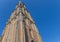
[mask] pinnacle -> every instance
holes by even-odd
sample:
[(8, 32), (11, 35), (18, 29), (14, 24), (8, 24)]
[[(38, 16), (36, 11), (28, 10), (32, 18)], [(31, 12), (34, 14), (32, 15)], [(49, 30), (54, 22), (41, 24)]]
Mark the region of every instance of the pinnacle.
[(19, 1), (19, 4), (23, 2)]
[(19, 1), (18, 5), (21, 7), (25, 6), (24, 5), (24, 3), (20, 1)]

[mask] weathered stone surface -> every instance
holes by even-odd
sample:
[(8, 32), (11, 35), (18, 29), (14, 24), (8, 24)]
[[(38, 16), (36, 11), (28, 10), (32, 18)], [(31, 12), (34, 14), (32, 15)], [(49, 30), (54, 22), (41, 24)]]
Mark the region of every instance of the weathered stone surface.
[(4, 31), (3, 30), (2, 40), (0, 36), (0, 42), (42, 42), (41, 39), (41, 38), (37, 29), (36, 25), (35, 25), (33, 20), (31, 16), (30, 15), (30, 14), (26, 9), (25, 5), (21, 2), (20, 1), (18, 5), (16, 5), (16, 9), (15, 9), (10, 17), (10, 18), (7, 23)]
[(1, 41), (1, 36), (0, 39)]

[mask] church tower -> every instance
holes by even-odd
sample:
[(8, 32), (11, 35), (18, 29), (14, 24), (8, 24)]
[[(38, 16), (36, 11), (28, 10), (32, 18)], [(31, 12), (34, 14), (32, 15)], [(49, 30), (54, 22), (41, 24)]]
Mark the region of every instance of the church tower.
[(38, 31), (36, 26), (31, 16), (30, 15), (30, 14), (26, 9), (25, 5), (21, 2), (19, 0), (19, 3), (17, 4), (15, 9), (12, 13), (12, 14), (9, 19), (3, 32), (2, 38), (1, 42), (41, 42), (41, 38)]

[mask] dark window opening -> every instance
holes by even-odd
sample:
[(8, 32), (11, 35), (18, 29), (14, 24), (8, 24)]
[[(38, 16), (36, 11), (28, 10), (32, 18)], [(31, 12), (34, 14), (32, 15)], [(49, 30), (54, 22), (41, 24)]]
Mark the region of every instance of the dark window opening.
[(31, 29), (28, 30), (31, 31)]
[(31, 42), (34, 42), (34, 40), (31, 40)]

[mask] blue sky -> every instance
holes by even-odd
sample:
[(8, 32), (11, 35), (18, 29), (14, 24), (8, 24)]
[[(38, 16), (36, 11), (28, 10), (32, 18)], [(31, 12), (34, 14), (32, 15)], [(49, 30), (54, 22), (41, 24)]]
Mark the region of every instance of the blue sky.
[[(25, 5), (27, 9), (31, 14), (32, 17), (36, 24), (36, 26), (37, 26), (43, 41), (44, 42), (60, 42), (60, 0), (21, 0)], [(15, 7), (18, 2), (18, 0), (0, 0), (0, 35), (1, 35), (4, 28), (8, 19), (10, 16), (12, 12), (15, 8)]]

